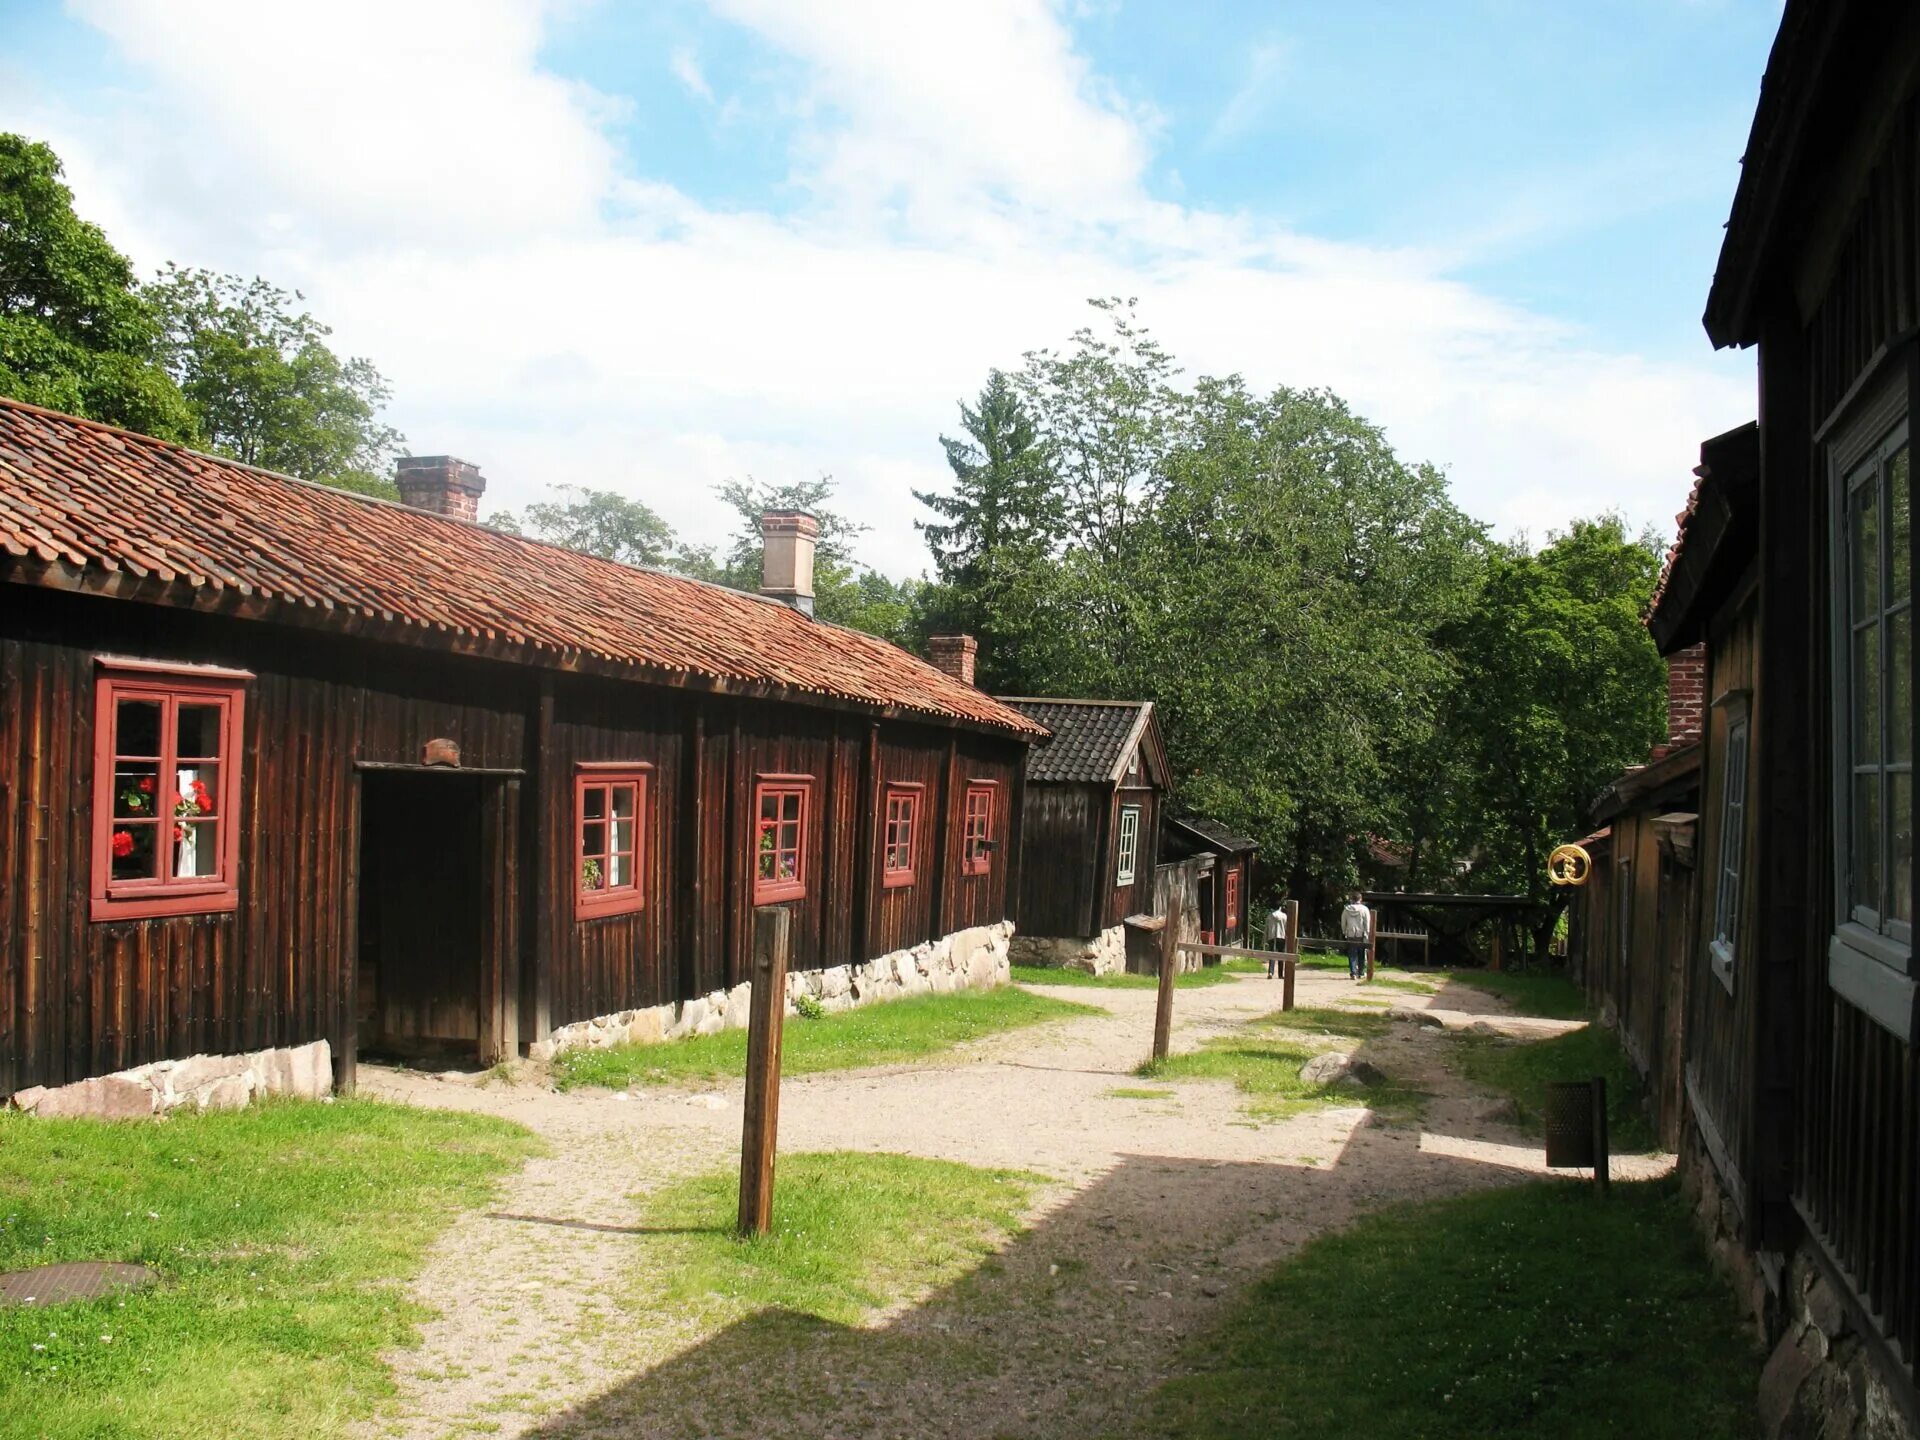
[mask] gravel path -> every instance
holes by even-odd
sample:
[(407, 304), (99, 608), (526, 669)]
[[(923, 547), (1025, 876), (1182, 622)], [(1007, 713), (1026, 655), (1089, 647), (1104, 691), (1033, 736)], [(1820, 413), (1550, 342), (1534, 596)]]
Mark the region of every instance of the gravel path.
[[(855, 1331), (793, 1316), (765, 1316), (711, 1336), (688, 1316), (619, 1305), (647, 1260), (634, 1197), (672, 1179), (737, 1163), (742, 1087), (640, 1091), (629, 1099), (361, 1067), (361, 1092), (408, 1103), (485, 1111), (529, 1125), (549, 1147), (513, 1179), (496, 1210), (462, 1216), (434, 1248), (416, 1291), (436, 1311), (419, 1347), (391, 1355), (401, 1397), (397, 1414), (367, 1433), (416, 1440), (453, 1436), (1066, 1436), (1123, 1430), (1142, 1396), (1173, 1370), (1178, 1342), (1215, 1324), (1236, 1293), (1305, 1241), (1384, 1205), (1506, 1183), (1543, 1173), (1539, 1144), (1511, 1130), (1487, 1098), (1470, 1094), (1443, 1063), (1449, 1029), (1403, 1022), (1358, 1051), (1396, 1081), (1431, 1094), (1418, 1123), (1379, 1124), (1362, 1108), (1333, 1108), (1255, 1126), (1227, 1083), (1151, 1081), (1174, 1100), (1115, 1098), (1151, 1042), (1152, 990), (1049, 990), (1105, 1012), (990, 1038), (928, 1066), (801, 1076), (783, 1086), (781, 1149), (886, 1151), (1037, 1171), (1051, 1177), (1023, 1234), (992, 1267)], [(1177, 994), (1174, 1049), (1187, 1049), (1278, 1008), (1277, 983), (1242, 977)], [(1436, 995), (1393, 994), (1395, 1008), (1444, 1010), (1451, 1027), (1504, 1015), (1503, 1001), (1451, 983)], [(1362, 1008), (1371, 999), (1336, 972), (1301, 971), (1298, 1004)], [(1653, 1173), (1664, 1159), (1616, 1159), (1616, 1174)]]

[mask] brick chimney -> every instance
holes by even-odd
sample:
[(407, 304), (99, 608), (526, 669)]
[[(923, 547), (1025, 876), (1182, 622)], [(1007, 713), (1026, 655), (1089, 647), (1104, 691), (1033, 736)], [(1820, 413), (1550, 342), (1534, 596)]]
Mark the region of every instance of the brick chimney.
[(778, 600), (811, 617), (814, 607), (814, 561), (819, 522), (814, 516), (799, 510), (765, 511), (760, 519), (764, 545), (762, 594)]
[(969, 686), (974, 684), (975, 670), (978, 642), (973, 636), (964, 635), (934, 636), (929, 639), (929, 661), (937, 668)]
[(1672, 747), (1698, 740), (1703, 732), (1705, 708), (1706, 649), (1704, 641), (1668, 657), (1668, 746)]
[(397, 461), (396, 482), (402, 502), (409, 506), (460, 519), (477, 520), (478, 502), (486, 484), (477, 466), (450, 456), (403, 456)]

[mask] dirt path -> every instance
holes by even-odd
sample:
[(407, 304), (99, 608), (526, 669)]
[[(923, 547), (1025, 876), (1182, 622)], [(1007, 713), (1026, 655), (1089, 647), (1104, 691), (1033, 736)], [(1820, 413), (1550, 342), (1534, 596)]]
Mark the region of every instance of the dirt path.
[[(1250, 1124), (1235, 1089), (1219, 1082), (1152, 1082), (1174, 1100), (1118, 1099), (1152, 1034), (1152, 990), (1059, 990), (1106, 1013), (993, 1037), (928, 1067), (811, 1075), (786, 1082), (781, 1110), (781, 1149), (887, 1151), (1038, 1171), (1052, 1178), (1025, 1233), (992, 1267), (867, 1328), (851, 1331), (795, 1316), (764, 1316), (712, 1337), (681, 1316), (621, 1308), (618, 1297), (647, 1262), (633, 1197), (668, 1180), (737, 1163), (742, 1088), (553, 1094), (542, 1086), (484, 1086), (362, 1067), (361, 1090), (387, 1099), (496, 1113), (534, 1128), (550, 1148), (516, 1177), (495, 1212), (463, 1216), (435, 1248), (416, 1290), (437, 1311), (420, 1348), (392, 1356), (402, 1399), (397, 1419), (368, 1433), (429, 1440), (448, 1435), (761, 1436), (1062, 1436), (1121, 1429), (1139, 1399), (1170, 1371), (1176, 1342), (1211, 1326), (1237, 1292), (1306, 1240), (1387, 1204), (1504, 1183), (1542, 1173), (1538, 1144), (1511, 1130), (1443, 1064), (1448, 1030), (1403, 1022), (1360, 1049), (1394, 1080), (1432, 1094), (1419, 1123), (1380, 1124), (1361, 1108), (1324, 1109), (1284, 1121)], [(1277, 984), (1246, 977), (1177, 996), (1176, 1051), (1278, 1008)], [(1392, 993), (1393, 1005), (1495, 1019), (1503, 1003), (1456, 984), (1433, 996)], [(1365, 1003), (1343, 975), (1302, 970), (1297, 1001), (1302, 1007)], [(1653, 1170), (1660, 1161), (1627, 1159), (1616, 1171)]]

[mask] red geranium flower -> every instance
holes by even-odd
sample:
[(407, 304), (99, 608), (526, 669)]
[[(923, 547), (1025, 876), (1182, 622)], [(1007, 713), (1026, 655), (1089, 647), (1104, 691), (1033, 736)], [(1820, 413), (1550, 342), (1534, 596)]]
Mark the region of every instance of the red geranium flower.
[(155, 786), (155, 781), (153, 776), (147, 776), (140, 779), (137, 787), (139, 791), (145, 794), (149, 794), (153, 793)]
[(117, 830), (113, 832), (111, 843), (113, 855), (117, 858), (124, 859), (130, 857), (134, 849), (135, 843), (133, 835), (129, 831)]

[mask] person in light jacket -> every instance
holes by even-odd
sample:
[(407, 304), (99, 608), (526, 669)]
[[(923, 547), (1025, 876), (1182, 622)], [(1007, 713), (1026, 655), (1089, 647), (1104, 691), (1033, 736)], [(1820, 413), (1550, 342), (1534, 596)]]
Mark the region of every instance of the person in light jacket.
[[(1288, 932), (1287, 908), (1284, 902), (1278, 902), (1266, 919), (1266, 939), (1269, 952), (1285, 951)], [(1267, 978), (1277, 978), (1282, 972), (1282, 961), (1271, 955), (1267, 963)]]
[(1366, 957), (1372, 932), (1373, 920), (1372, 911), (1365, 905), (1361, 892), (1355, 891), (1341, 913), (1341, 929), (1349, 961), (1350, 978), (1356, 981), (1364, 978)]

